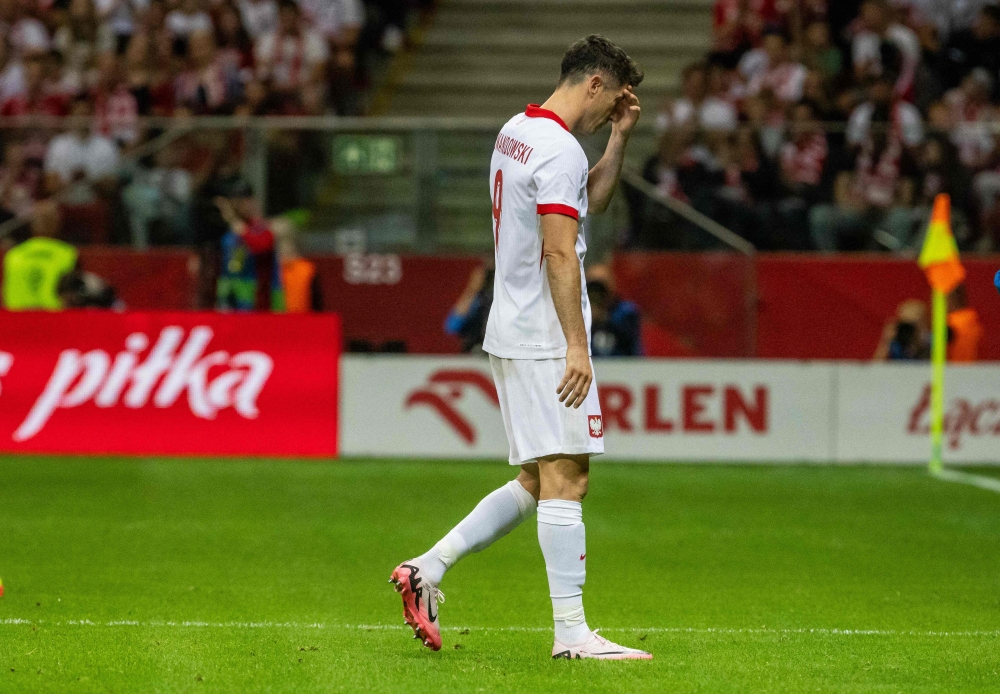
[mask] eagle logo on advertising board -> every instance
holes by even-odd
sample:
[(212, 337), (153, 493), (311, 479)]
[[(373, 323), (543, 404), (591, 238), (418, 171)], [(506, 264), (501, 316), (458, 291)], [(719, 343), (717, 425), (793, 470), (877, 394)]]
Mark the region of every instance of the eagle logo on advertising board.
[(476, 443), (478, 436), (475, 428), (454, 405), (462, 398), (466, 388), (476, 389), (491, 403), (499, 409), (499, 400), (493, 381), (479, 370), (464, 370), (442, 369), (432, 374), (425, 386), (410, 393), (405, 402), (405, 409), (418, 405), (425, 405), (431, 408), (470, 446)]
[(603, 438), (603, 421), (601, 415), (593, 415), (588, 417), (589, 421), (590, 436), (593, 438)]

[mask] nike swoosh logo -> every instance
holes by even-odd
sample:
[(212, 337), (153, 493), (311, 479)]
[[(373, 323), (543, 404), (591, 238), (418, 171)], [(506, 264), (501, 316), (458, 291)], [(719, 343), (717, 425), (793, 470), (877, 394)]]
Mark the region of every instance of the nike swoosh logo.
[(580, 559), (581, 561), (585, 560), (586, 556), (586, 554), (582, 554), (580, 555)]

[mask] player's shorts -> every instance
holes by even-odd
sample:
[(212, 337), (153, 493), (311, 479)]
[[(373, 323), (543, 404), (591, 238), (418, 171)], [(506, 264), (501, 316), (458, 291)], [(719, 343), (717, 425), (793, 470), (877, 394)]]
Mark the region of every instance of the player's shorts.
[(565, 373), (566, 359), (525, 360), (521, 359), (503, 359), (491, 355), (490, 360), (510, 450), (509, 462), (512, 466), (532, 462), (538, 458), (558, 454), (577, 455), (582, 454), (599, 455), (604, 453), (603, 426), (596, 381), (592, 383), (584, 403), (578, 408), (567, 407), (558, 400), (557, 388)]

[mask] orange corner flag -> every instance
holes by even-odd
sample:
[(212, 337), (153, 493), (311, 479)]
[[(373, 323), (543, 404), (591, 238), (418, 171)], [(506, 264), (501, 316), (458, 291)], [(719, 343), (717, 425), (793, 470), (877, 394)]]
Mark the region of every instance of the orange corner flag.
[(967, 276), (960, 261), (957, 246), (950, 227), (950, 197), (946, 194), (941, 194), (936, 197), (930, 223), (919, 258), (918, 263), (925, 273), (929, 283), (934, 290), (947, 294), (954, 290)]

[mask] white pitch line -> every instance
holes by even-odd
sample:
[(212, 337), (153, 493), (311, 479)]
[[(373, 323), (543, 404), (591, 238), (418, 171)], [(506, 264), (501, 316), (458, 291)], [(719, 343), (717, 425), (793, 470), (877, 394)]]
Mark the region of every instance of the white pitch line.
[[(304, 629), (356, 631), (407, 630), (408, 626), (381, 624), (340, 624), (285, 622), (237, 622), (116, 620), (97, 623), (88, 619), (55, 621), (6, 618), (0, 620), (0, 625), (121, 627), (128, 626), (151, 628), (219, 628), (242, 629)], [(1000, 630), (937, 631), (931, 630), (846, 629), (828, 628), (787, 628), (639, 627), (612, 627), (601, 630), (610, 632), (741, 635), (745, 634), (780, 635), (877, 636), (955, 637), (1000, 637)], [(442, 630), (454, 632), (475, 631), (484, 632), (550, 632), (552, 627), (505, 626), (501, 627), (474, 627), (452, 626)]]
[(945, 469), (938, 472), (931, 472), (932, 476), (945, 481), (969, 485), (979, 488), (995, 492), (1000, 493), (1000, 479), (991, 477), (973, 474), (951, 469)]

